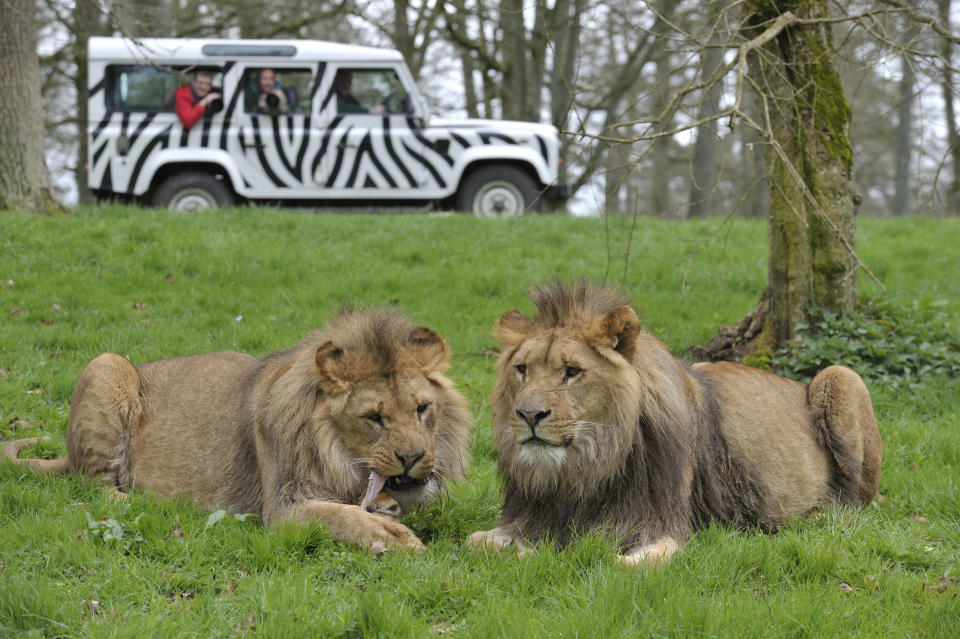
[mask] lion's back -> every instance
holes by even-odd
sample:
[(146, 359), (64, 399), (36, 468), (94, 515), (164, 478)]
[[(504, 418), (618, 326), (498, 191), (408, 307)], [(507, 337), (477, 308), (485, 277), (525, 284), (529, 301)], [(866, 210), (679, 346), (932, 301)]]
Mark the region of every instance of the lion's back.
[(749, 474), (757, 479), (763, 487), (764, 508), (760, 515), (765, 524), (774, 525), (808, 511), (813, 504), (823, 501), (827, 494), (831, 470), (828, 452), (820, 442), (812, 425), (806, 393), (806, 385), (759, 369), (735, 363), (722, 362), (693, 366), (693, 372), (703, 380), (715, 395), (721, 433), (730, 452)]
[(140, 424), (131, 429), (129, 447), (132, 477), (139, 484), (161, 494), (186, 494), (203, 507), (220, 506), (255, 510), (252, 494), (260, 491), (249, 483), (256, 479), (255, 467), (247, 468), (253, 460), (252, 416), (248, 405), (259, 360), (249, 355), (233, 352), (220, 352), (167, 359), (136, 366), (140, 376), (143, 414)]

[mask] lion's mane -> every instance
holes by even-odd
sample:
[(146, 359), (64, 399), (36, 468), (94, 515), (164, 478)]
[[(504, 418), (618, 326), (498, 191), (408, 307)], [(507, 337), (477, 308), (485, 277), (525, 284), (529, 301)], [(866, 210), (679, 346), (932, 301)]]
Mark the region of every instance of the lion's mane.
[[(294, 346), (259, 359), (240, 353), (210, 353), (150, 362), (136, 367), (120, 356), (107, 353), (90, 362), (75, 390), (67, 439), (68, 457), (58, 460), (15, 459), (20, 449), (37, 441), (29, 438), (6, 444), (6, 455), (41, 472), (88, 472), (102, 477), (122, 491), (132, 488), (143, 475), (152, 478), (140, 487), (165, 495), (184, 493), (202, 507), (261, 513), (268, 526), (287, 515), (293, 505), (311, 500), (357, 505), (367, 484), (371, 460), (351, 455), (332, 420), (342, 413), (354, 388), (365, 385), (397, 394), (406, 380), (425, 377), (435, 391), (435, 414), (431, 408), (434, 464), (425, 488), (411, 498), (413, 505), (424, 503), (441, 491), (446, 481), (462, 479), (469, 462), (469, 430), (472, 420), (465, 401), (446, 376), (448, 350), (442, 339), (428, 328), (416, 326), (400, 314), (380, 309), (346, 309), (329, 323)], [(146, 442), (134, 449), (132, 436)]]
[[(492, 421), (499, 454), (499, 467), (505, 481), (505, 502), (502, 520), (512, 522), (525, 539), (550, 538), (563, 546), (578, 532), (600, 529), (613, 535), (623, 549), (667, 535), (681, 541), (691, 530), (710, 520), (745, 523), (756, 522), (763, 488), (749, 477), (731, 457), (719, 430), (717, 403), (708, 382), (670, 355), (665, 346), (647, 332), (625, 333), (617, 349), (630, 355), (627, 364), (635, 370), (640, 384), (632, 384), (617, 376), (605, 380), (595, 399), (606, 408), (603, 426), (573, 448), (570, 461), (556, 470), (520, 463), (517, 446), (508, 424), (516, 400), (508, 369), (513, 349), (524, 337), (502, 322), (496, 333), (505, 346), (498, 363), (498, 378), (492, 393)], [(578, 336), (590, 343), (600, 320), (628, 304), (621, 293), (582, 282), (572, 286), (558, 283), (537, 287), (529, 294), (538, 311), (524, 328), (524, 332), (550, 328), (556, 336)], [(691, 496), (681, 488), (689, 484), (693, 472)]]

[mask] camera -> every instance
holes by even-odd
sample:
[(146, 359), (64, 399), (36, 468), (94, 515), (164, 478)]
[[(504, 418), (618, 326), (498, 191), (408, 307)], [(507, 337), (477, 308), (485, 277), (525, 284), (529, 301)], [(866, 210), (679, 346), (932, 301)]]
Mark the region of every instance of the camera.
[(214, 114), (222, 110), (224, 105), (222, 98), (218, 97), (209, 102), (206, 108), (206, 114)]
[(280, 101), (278, 95), (271, 93), (266, 95), (265, 101), (267, 106), (271, 108), (275, 108), (278, 107)]

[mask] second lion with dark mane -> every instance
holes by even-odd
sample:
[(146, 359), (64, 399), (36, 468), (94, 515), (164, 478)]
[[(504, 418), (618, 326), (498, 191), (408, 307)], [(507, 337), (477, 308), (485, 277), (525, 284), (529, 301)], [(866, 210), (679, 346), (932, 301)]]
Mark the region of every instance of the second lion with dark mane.
[(671, 356), (664, 344), (642, 330), (637, 315), (618, 292), (582, 283), (577, 285), (555, 284), (534, 289), (531, 294), (539, 314), (532, 319), (514, 310), (502, 315), (494, 332), (502, 345), (491, 403), (493, 430), (505, 486), (504, 510), (495, 528), (470, 535), (470, 544), (519, 549), (548, 537), (564, 546), (579, 532), (602, 529), (617, 539), (624, 564), (650, 563), (670, 556), (698, 529), (712, 521), (772, 529), (825, 503), (868, 504), (877, 490), (880, 472), (881, 442), (868, 391), (858, 374), (839, 365), (826, 368), (807, 385), (742, 365), (721, 363), (686, 366)]

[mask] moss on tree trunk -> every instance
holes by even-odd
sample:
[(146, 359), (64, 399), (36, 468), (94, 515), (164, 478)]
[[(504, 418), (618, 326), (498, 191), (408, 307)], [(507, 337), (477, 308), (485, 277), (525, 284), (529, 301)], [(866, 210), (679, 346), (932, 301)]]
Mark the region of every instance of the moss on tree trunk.
[(841, 86), (829, 24), (812, 22), (828, 15), (826, 0), (755, 0), (746, 2), (744, 36), (752, 39), (788, 11), (804, 23), (790, 22), (772, 41), (751, 55), (749, 73), (768, 109), (770, 137), (766, 159), (769, 173), (769, 285), (758, 307), (736, 325), (725, 327), (706, 349), (693, 349), (695, 356), (712, 359), (738, 359), (759, 351), (772, 351), (794, 337), (797, 322), (807, 318), (807, 309), (812, 301), (829, 310), (851, 310), (857, 303), (857, 263), (853, 251), (855, 244), (855, 210), (852, 177), (853, 155), (848, 133), (852, 113)]

